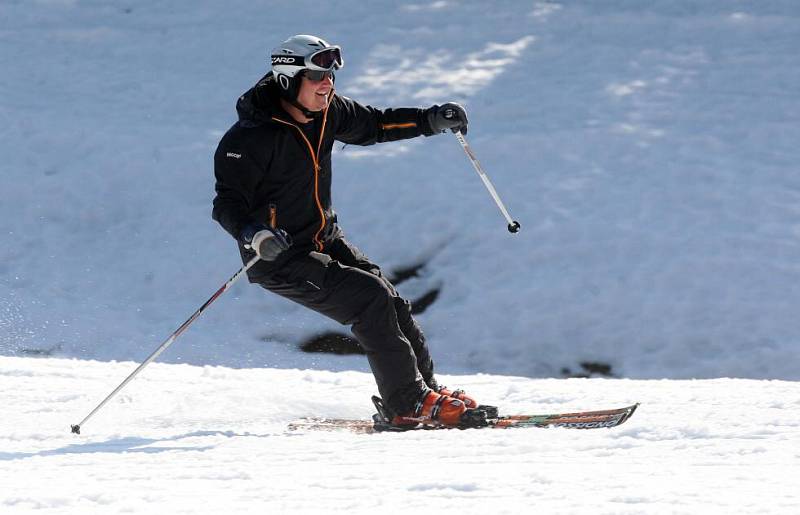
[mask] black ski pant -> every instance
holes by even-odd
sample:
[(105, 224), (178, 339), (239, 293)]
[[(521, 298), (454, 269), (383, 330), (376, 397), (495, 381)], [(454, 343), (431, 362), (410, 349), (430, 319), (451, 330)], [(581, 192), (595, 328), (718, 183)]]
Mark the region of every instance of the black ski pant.
[(433, 385), (433, 364), (421, 329), (412, 316), (410, 303), (399, 295), (389, 280), (383, 276), (379, 267), (342, 237), (326, 245), (324, 252), (311, 252), (294, 257), (267, 277), (258, 281), (265, 288), (311, 309), (345, 325), (351, 325), (351, 331), (365, 351), (381, 397), (389, 403), (396, 399), (390, 407), (398, 412), (409, 411), (414, 389), (423, 390), (423, 382)]

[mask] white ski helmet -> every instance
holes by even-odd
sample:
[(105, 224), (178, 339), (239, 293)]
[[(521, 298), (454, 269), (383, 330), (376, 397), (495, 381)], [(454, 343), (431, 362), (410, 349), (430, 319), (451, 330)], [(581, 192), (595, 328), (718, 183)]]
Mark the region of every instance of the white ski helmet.
[(271, 55), (271, 64), (274, 77), (284, 95), (290, 100), (296, 100), (300, 82), (298, 74), (303, 71), (324, 72), (332, 72), (344, 66), (340, 47), (328, 44), (325, 40), (313, 35), (296, 35), (291, 37), (272, 50)]

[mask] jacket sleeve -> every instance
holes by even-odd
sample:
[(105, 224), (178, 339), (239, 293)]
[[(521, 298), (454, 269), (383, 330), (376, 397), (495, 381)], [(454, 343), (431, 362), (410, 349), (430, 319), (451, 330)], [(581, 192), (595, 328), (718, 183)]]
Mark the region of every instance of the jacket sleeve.
[(413, 138), (422, 135), (429, 136), (433, 134), (423, 110), (418, 108), (391, 108), (382, 110), (360, 104), (346, 97), (335, 95), (332, 105), (336, 119), (335, 138), (343, 143), (362, 145)]
[(216, 195), (213, 202), (212, 218), (217, 222), (238, 241), (243, 228), (252, 222), (253, 201), (255, 193), (263, 173), (256, 159), (244, 149), (232, 147), (224, 137), (214, 156), (214, 165), (216, 181), (215, 185)]

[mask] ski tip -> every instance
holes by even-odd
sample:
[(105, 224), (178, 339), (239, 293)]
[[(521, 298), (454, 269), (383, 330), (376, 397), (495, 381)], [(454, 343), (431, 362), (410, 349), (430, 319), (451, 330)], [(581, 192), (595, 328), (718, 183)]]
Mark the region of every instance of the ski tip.
[(627, 412), (620, 420), (617, 425), (620, 425), (624, 423), (633, 416), (634, 412), (636, 411), (640, 404), (640, 403), (637, 402), (627, 408)]
[(71, 432), (75, 434), (80, 434), (80, 425), (71, 425)]

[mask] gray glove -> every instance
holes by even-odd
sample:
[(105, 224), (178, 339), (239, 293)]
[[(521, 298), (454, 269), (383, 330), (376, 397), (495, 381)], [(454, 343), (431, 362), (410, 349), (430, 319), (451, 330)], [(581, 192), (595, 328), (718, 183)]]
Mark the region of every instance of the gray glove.
[(274, 229), (261, 224), (255, 224), (247, 227), (243, 230), (240, 238), (244, 244), (245, 248), (253, 250), (262, 260), (269, 261), (274, 261), (284, 251), (291, 247), (292, 241), (290, 235), (281, 229)]
[(425, 111), (429, 125), (434, 133), (441, 133), (449, 129), (453, 132), (459, 131), (463, 134), (467, 134), (467, 129), (468, 121), (466, 111), (460, 104), (449, 102), (440, 106), (435, 105)]

